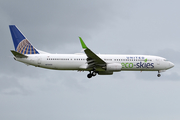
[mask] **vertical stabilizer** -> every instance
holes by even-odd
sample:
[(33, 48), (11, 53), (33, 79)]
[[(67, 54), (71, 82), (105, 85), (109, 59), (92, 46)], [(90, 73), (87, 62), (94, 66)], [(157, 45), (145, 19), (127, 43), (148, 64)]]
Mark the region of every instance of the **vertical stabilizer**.
[(23, 54), (39, 54), (39, 53), (32, 45), (27, 39), (20, 31), (15, 25), (9, 25), (10, 30), (14, 45), (15, 49), (15, 51), (20, 53)]

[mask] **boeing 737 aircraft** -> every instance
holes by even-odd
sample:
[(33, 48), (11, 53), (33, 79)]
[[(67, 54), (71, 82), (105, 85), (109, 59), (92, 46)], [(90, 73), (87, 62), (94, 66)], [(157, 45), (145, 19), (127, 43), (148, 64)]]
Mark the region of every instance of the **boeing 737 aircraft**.
[(57, 70), (70, 70), (85, 71), (89, 71), (89, 73), (86, 77), (90, 78), (97, 75), (112, 75), (114, 71), (115, 72), (126, 71), (156, 71), (158, 72), (157, 76), (160, 77), (160, 73), (164, 71), (173, 67), (174, 67), (174, 64), (166, 59), (162, 57), (146, 55), (126, 55), (100, 54), (96, 54), (88, 48), (84, 42), (81, 37), (79, 37), (83, 50), (84, 48), (85, 55), (84, 53), (76, 54), (52, 54), (45, 52), (39, 50), (34, 47), (15, 25), (9, 25), (10, 30), (15, 49), (16, 50), (11, 50), (12, 54), (14, 55), (14, 59), (25, 64), (43, 68)]

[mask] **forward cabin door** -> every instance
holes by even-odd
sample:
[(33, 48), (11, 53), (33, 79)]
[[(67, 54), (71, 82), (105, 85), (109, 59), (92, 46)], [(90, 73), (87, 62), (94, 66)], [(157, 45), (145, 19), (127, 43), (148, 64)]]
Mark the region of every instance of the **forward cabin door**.
[(158, 59), (156, 59), (157, 65), (160, 65), (160, 60)]

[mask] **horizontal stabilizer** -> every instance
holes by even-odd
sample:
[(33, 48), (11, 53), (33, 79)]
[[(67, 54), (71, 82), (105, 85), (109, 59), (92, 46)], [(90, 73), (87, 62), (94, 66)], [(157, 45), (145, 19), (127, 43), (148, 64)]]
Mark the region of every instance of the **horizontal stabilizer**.
[(29, 57), (25, 55), (20, 53), (13, 50), (11, 50), (12, 53), (15, 57), (20, 58), (26, 58)]

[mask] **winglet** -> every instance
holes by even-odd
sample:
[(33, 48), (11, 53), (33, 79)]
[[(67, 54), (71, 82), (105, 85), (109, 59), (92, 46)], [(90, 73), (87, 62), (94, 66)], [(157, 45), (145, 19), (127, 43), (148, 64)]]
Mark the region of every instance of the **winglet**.
[(81, 44), (83, 49), (87, 49), (88, 48), (85, 44), (81, 37), (79, 37)]

